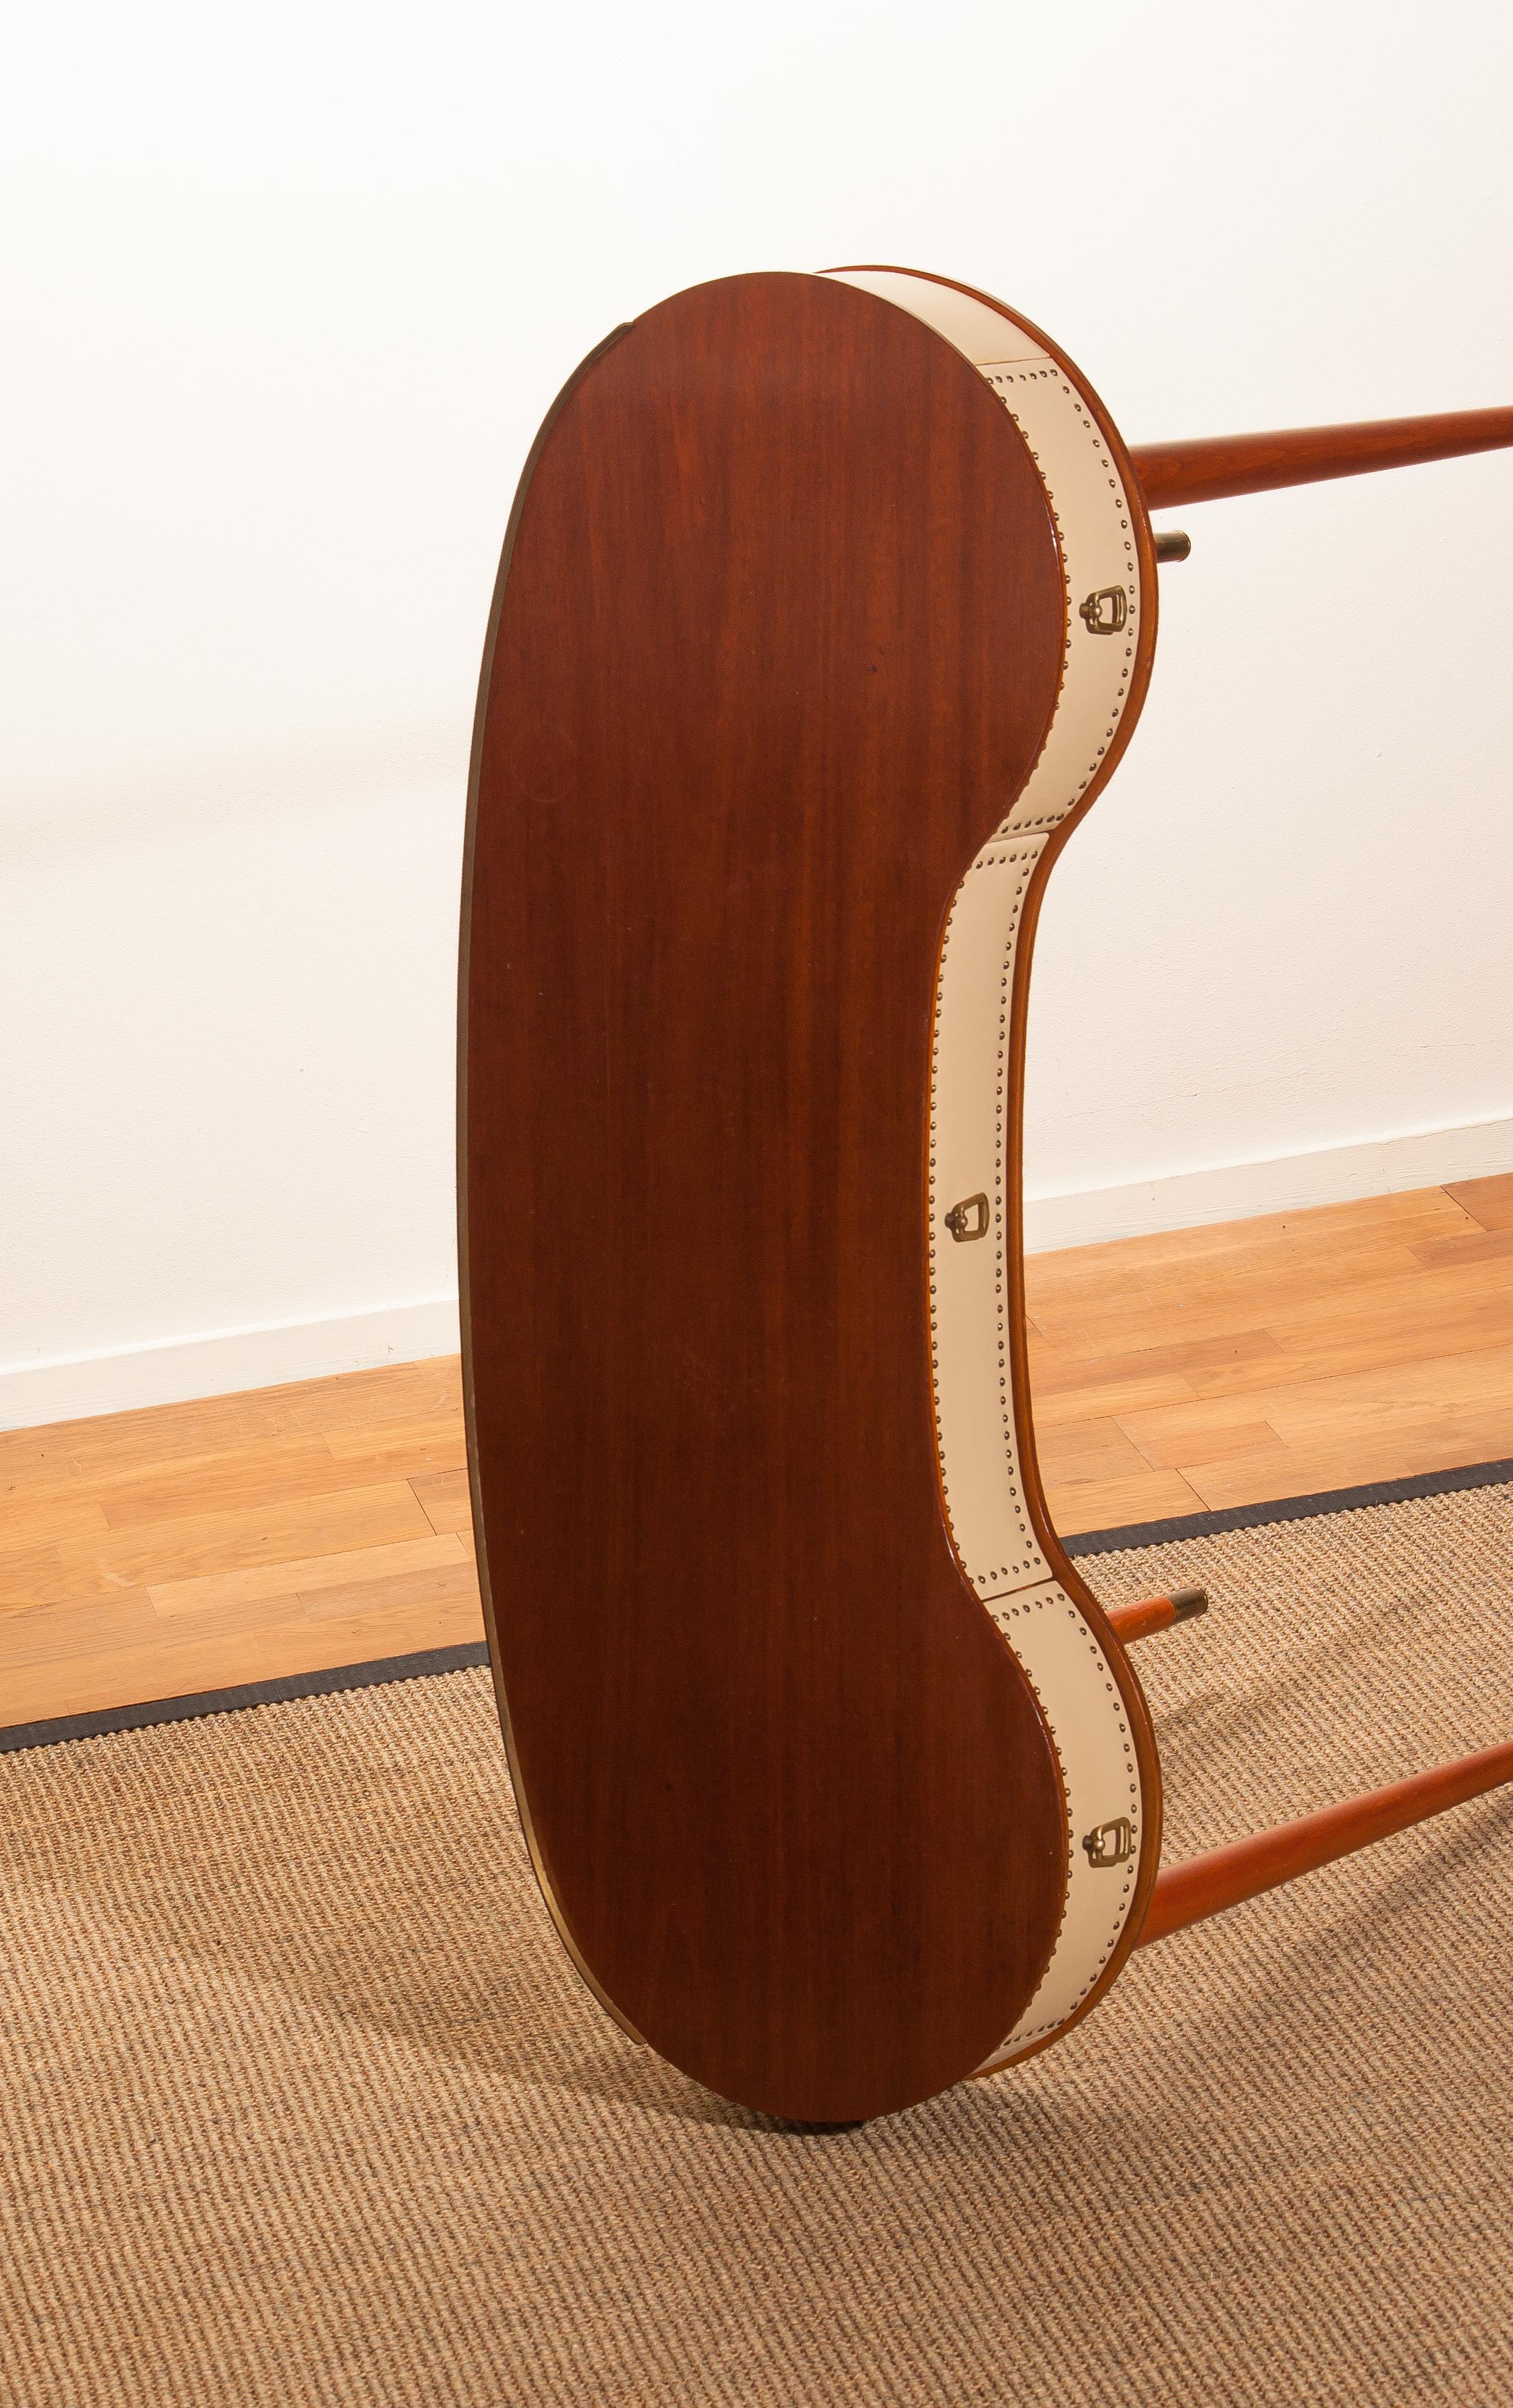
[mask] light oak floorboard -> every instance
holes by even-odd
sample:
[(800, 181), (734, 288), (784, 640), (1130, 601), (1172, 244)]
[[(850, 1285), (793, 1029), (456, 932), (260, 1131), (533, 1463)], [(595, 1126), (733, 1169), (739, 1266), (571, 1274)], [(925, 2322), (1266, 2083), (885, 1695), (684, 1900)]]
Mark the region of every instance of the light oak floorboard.
[(440, 1473), (419, 1478), (414, 1483), (415, 1493), (422, 1505), (434, 1528), (439, 1533), (472, 1533), (472, 1520), (468, 1478), (464, 1469), (455, 1472)]
[(1054, 1526), (1065, 1537), (1091, 1530), (1114, 1529), (1206, 1511), (1206, 1499), (1177, 1471), (1144, 1469), (1135, 1473), (1089, 1479), (1047, 1480), (1046, 1492)]
[(467, 1559), (459, 1537), (433, 1535), (375, 1547), (347, 1550), (321, 1556), (293, 1558), (246, 1570), (155, 1584), (148, 1590), (157, 1613), (170, 1620), (185, 1616), (204, 1617), (256, 1600), (308, 1597), (326, 1587), (348, 1588), (364, 1582), (377, 1583), (419, 1570), (450, 1567)]
[(407, 1480), (410, 1468), (427, 1465), (440, 1450), (412, 1444), (407, 1450), (374, 1449), (371, 1454), (339, 1454), (323, 1438), (272, 1438), (215, 1455), (178, 1457), (165, 1471), (144, 1466), (101, 1480), (97, 1492), (109, 1527), (122, 1529), (208, 1512), (285, 1505), (300, 1498), (323, 1497)]
[(476, 1599), (460, 1598), (315, 1621), (300, 1613), (239, 1634), (187, 1634), (169, 1646), (105, 1648), (91, 1656), (35, 1665), (6, 1681), (7, 1721), (12, 1724), (100, 1711), (113, 1706), (196, 1694), (467, 1642), (481, 1635)]
[[(481, 1636), (456, 1360), (443, 1359), (0, 1436), (0, 1725), (178, 1696), (473, 1641)], [(1054, 1521), (1068, 1535), (1513, 1456), (1513, 1176), (1032, 1257), (1027, 1268), (1029, 1347), (1040, 1465)]]
[(1513, 1229), (1513, 1173), (1462, 1183), (1445, 1192), (1482, 1228), (1489, 1231)]
[(275, 1562), (292, 1555), (326, 1553), (429, 1533), (431, 1526), (410, 1484), (396, 1481), (383, 1485), (297, 1498), (282, 1505), (206, 1513), (190, 1512), (118, 1531), (0, 1550), (0, 1606), (39, 1604), (88, 1595), (108, 1596), (124, 1587)]

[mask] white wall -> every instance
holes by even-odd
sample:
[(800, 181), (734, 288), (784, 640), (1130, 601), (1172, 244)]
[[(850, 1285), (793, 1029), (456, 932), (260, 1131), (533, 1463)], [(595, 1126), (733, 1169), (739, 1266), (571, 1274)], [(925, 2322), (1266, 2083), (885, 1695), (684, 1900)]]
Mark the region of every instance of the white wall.
[[(731, 270), (892, 258), (981, 282), (1053, 329), (1097, 383), (1131, 439), (1513, 399), (1513, 181), (1506, 171), (1513, 20), (1502, 6), (1149, 4), (806, 5), (503, 7), (478, 0), (268, 0), (256, 12), (64, 0), (22, 27), (0, 76), (0, 198), (13, 242), (7, 299), (3, 961), (0, 1419), (25, 1421), (435, 1350), (451, 1340), (450, 1036), (456, 880), (476, 665), (500, 538), (522, 453), (564, 375), (610, 326), (678, 286)], [(1164, 574), (1157, 681), (1132, 754), (1050, 890), (1037, 967), (1029, 1181), (1042, 1242), (1474, 1168), (1513, 1167), (1513, 996), (1504, 937), (1513, 877), (1513, 453), (1191, 511), (1193, 560)]]

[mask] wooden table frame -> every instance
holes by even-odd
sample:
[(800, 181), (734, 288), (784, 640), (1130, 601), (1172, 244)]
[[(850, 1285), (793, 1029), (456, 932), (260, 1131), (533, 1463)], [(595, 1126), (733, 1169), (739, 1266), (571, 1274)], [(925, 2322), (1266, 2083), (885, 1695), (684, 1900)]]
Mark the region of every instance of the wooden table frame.
[(1513, 443), (1513, 410), (1129, 449), (1089, 382), (1053, 341), (1006, 307), (946, 280), (867, 267), (727, 280), (675, 297), (607, 339), (569, 381), (535, 442), (508, 527), (480, 682), (464, 876), (459, 1122), (465, 1398), (481, 1588), (511, 1771), (543, 1893), (581, 1974), (621, 2024), (711, 2087), (773, 2114), (828, 2124), (890, 2112), (1049, 2045), (1097, 2003), (1133, 1949), (1513, 1776), (1513, 1744), (1162, 1871), (1160, 1762), (1129, 1647), (1199, 1607), (1189, 1594), (1106, 1615), (1054, 1533), (1036, 1469), (1024, 1339), (1021, 1129), (1029, 963), (1046, 877), (1134, 732), (1154, 656), (1160, 557), (1149, 509)]

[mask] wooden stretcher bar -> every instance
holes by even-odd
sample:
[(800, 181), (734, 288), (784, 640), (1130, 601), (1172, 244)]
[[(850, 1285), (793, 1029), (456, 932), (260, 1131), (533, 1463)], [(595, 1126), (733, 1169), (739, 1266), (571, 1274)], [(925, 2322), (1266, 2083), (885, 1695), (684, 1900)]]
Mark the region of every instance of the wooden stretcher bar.
[(1208, 1601), (1206, 1592), (1199, 1587), (1182, 1587), (1166, 1594), (1107, 1611), (1107, 1619), (1117, 1637), (1126, 1645), (1163, 1631), (1206, 1612)]
[(1132, 448), (1131, 453), (1147, 508), (1156, 509), (1446, 459), (1513, 445), (1513, 408), (1505, 407), (1384, 421), (1197, 438)]
[(1207, 1851), (1160, 1872), (1136, 1945), (1146, 1946), (1513, 1780), (1513, 1742), (1506, 1742), (1225, 1846)]

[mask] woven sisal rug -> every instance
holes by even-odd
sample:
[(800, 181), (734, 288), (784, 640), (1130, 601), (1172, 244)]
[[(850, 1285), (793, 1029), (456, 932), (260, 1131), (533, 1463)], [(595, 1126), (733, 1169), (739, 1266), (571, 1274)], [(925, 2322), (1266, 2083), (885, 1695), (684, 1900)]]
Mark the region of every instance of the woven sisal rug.
[[(829, 2137), (770, 2126), (704, 2093), (624, 2040), (575, 1982), (534, 1888), (516, 1828), (485, 1671), (468, 1669), (10, 1752), (0, 1763), (6, 1928), (1, 1948), (0, 2395), (16, 2408), (545, 2402), (1267, 2403), (1507, 2403), (1513, 2397), (1513, 1792), (1483, 1799), (1135, 1958), (1106, 2004), (1053, 2053), (892, 2121)], [(1508, 1735), (1513, 1709), (1513, 1485), (1481, 1473), (1442, 1492), (1220, 1529), (1225, 1515), (1087, 1566), (1110, 1602), (1194, 1579), (1212, 1590), (1210, 1615), (1140, 1649), (1166, 1767), (1172, 1858)]]

